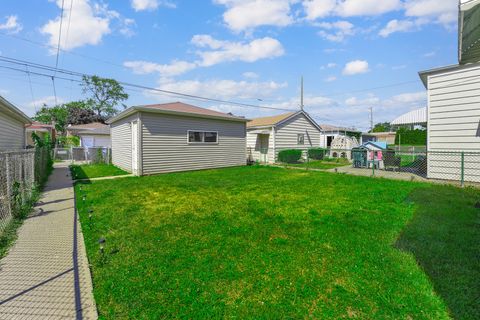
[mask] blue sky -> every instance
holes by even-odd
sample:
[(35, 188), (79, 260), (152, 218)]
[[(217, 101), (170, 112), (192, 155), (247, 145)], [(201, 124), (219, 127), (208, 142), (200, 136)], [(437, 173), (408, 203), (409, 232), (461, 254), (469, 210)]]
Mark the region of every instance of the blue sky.
[[(298, 109), (301, 75), (305, 78), (305, 108), (320, 123), (328, 123), (367, 129), (369, 125), (369, 106), (374, 107), (375, 122), (388, 121), (405, 112), (426, 105), (426, 92), (417, 75), (418, 71), (457, 63), (457, 0), (196, 0), (134, 0), (128, 1), (64, 0), (64, 9), (59, 67), (88, 74), (94, 74), (136, 84), (190, 94), (284, 109)], [(50, 1), (46, 0), (28, 1), (3, 0), (0, 10), (0, 53), (4, 56), (55, 66), (62, 0)], [(19, 72), (0, 67), (0, 93), (31, 116), (42, 103), (52, 105), (55, 101), (51, 79)], [(197, 105), (250, 117), (273, 115), (283, 111), (250, 108), (188, 100), (130, 88), (128, 106), (180, 100)], [(78, 83), (56, 79), (57, 101), (64, 102), (83, 98)], [(0, 66), (26, 69), (21, 66), (0, 62)]]

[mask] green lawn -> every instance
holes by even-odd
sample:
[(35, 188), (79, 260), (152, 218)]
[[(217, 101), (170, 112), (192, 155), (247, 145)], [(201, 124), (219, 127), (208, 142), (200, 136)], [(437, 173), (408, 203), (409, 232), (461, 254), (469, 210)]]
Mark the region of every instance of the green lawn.
[(117, 167), (112, 165), (102, 164), (94, 164), (90, 165), (71, 165), (70, 168), (72, 176), (75, 180), (82, 179), (86, 179), (104, 177), (114, 176), (127, 175), (127, 172)]
[(310, 160), (309, 162), (305, 162), (292, 164), (281, 164), (285, 166), (296, 167), (297, 167), (313, 169), (319, 169), (326, 170), (340, 167), (344, 166), (351, 165), (347, 160), (342, 159), (337, 161), (315, 160)]
[[(93, 278), (95, 299), (102, 319), (236, 318), (241, 319), (315, 318), (320, 319), (356, 318), (363, 319), (474, 319), (480, 318), (478, 256), (480, 248), (479, 210), (473, 207), (480, 198), (478, 190), (308, 171), (293, 171), (280, 168), (255, 166), (248, 167), (100, 181), (76, 185), (77, 202)], [(100, 254), (98, 241), (103, 236), (106, 240), (105, 255)], [(92, 219), (87, 218), (89, 209), (93, 210)]]

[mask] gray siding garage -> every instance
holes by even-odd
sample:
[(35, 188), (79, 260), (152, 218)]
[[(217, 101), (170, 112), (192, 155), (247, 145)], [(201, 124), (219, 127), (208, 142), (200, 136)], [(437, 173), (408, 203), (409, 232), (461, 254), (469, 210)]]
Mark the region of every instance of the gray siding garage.
[(427, 110), (428, 132), (427, 144), (428, 152), (428, 178), (439, 179), (459, 180), (461, 173), (461, 152), (464, 152), (464, 169), (465, 181), (480, 182), (480, 168), (478, 164), (480, 157), (480, 63), (461, 66), (457, 65), (429, 71), (421, 72), (420, 75), (428, 91), (428, 106)]
[(112, 160), (114, 164), (137, 175), (148, 175), (162, 173), (239, 166), (246, 165), (246, 119), (228, 114), (218, 112), (181, 103), (133, 107), (108, 121), (111, 125), (112, 151)]
[(22, 112), (2, 97), (0, 95), (0, 151), (24, 149), (25, 148), (26, 138), (25, 134), (26, 130), (25, 125), (31, 124), (31, 120)]

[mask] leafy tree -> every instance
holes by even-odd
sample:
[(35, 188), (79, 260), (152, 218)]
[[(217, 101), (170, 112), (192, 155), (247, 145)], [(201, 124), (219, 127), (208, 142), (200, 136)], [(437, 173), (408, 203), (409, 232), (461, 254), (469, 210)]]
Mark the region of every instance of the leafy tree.
[(67, 123), (73, 125), (86, 124), (94, 122), (104, 122), (104, 118), (95, 114), (95, 112), (91, 109), (89, 107), (85, 101), (77, 101), (64, 104), (68, 111), (68, 116)]
[(68, 124), (68, 112), (67, 108), (63, 105), (59, 105), (51, 107), (46, 106), (48, 105), (43, 105), (41, 109), (36, 113), (33, 119), (40, 122), (48, 124), (55, 124), (55, 129), (59, 132), (64, 133)]
[(112, 79), (101, 78), (97, 76), (84, 76), (83, 78), (82, 89), (84, 94), (87, 94), (91, 97), (87, 99), (87, 103), (91, 109), (95, 112), (97, 116), (111, 117), (117, 113), (116, 107), (122, 102), (128, 99), (129, 95), (123, 91), (124, 89), (116, 80)]
[(377, 123), (374, 127), (372, 131), (373, 132), (389, 132), (393, 129), (392, 128), (390, 124), (391, 123), (386, 122), (382, 123)]

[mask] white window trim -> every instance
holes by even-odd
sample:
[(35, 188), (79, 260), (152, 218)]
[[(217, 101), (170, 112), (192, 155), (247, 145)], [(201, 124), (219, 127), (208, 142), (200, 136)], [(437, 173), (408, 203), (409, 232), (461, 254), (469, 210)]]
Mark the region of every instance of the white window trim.
[[(187, 137), (186, 135), (187, 144), (192, 145), (218, 145), (219, 143), (219, 135), (218, 131), (212, 130), (187, 130)], [(190, 142), (189, 140), (190, 132), (212, 133), (216, 133), (216, 138), (217, 136), (216, 142), (203, 142), (205, 141), (199, 142)], [(203, 134), (203, 138), (204, 140), (204, 136)]]

